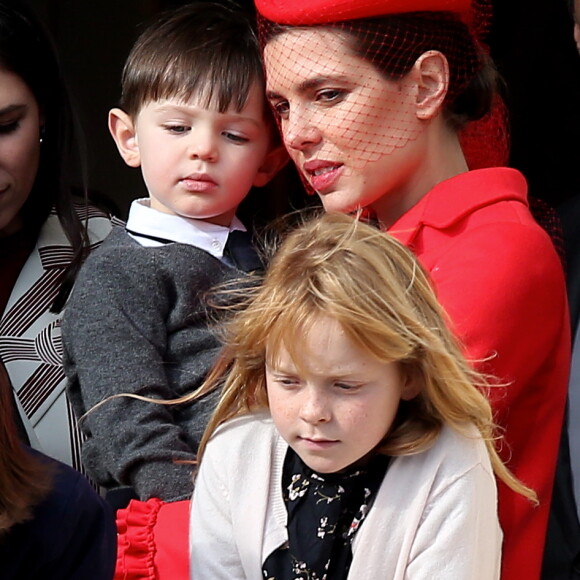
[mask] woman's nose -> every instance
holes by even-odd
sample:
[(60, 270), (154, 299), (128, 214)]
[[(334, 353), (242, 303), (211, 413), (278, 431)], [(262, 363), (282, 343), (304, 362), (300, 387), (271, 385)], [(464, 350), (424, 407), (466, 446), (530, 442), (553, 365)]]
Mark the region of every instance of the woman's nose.
[(282, 120), (281, 128), (285, 145), (290, 149), (299, 150), (303, 150), (316, 144), (321, 141), (321, 133), (311, 114), (306, 111), (299, 110), (290, 112), (287, 119)]

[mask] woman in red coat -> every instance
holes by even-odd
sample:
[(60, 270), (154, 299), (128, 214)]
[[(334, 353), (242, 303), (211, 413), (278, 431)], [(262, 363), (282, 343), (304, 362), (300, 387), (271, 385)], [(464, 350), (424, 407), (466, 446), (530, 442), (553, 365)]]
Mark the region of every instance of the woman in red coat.
[[(502, 578), (506, 580), (539, 579), (560, 432), (563, 418), (569, 362), (569, 335), (564, 280), (559, 259), (547, 234), (537, 225), (529, 211), (525, 178), (516, 170), (500, 167), (470, 170), (458, 135), (469, 122), (483, 118), (494, 106), (495, 71), (476, 38), (474, 22), (482, 23), (473, 13), (470, 0), (303, 0), (287, 3), (270, 0), (255, 0), (261, 17), (268, 97), (278, 117), (284, 141), (307, 186), (319, 195), (327, 211), (351, 212), (365, 207), (384, 228), (414, 250), (430, 273), (438, 294), (467, 353), (479, 369), (499, 378), (489, 393), (503, 437), (501, 455), (518, 478), (537, 491), (540, 503), (537, 507), (500, 484), (500, 519), (504, 533)], [(495, 141), (478, 142), (493, 153)]]

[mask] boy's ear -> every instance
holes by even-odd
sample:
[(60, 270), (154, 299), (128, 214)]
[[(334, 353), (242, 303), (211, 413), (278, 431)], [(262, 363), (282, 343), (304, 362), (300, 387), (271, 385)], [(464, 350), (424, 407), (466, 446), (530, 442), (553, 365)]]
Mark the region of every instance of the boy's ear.
[(441, 111), (448, 89), (450, 78), (449, 67), (447, 59), (440, 51), (430, 50), (421, 55), (414, 64), (413, 71), (417, 83), (416, 110), (417, 117), (422, 120), (428, 120), (434, 118)]
[(254, 179), (253, 185), (260, 187), (266, 185), (286, 164), (289, 160), (288, 153), (283, 145), (279, 145), (269, 150), (264, 159)]
[(140, 155), (134, 123), (132, 119), (126, 112), (119, 108), (114, 108), (109, 111), (108, 122), (109, 130), (115, 142), (119, 152), (125, 163), (131, 167), (140, 167)]

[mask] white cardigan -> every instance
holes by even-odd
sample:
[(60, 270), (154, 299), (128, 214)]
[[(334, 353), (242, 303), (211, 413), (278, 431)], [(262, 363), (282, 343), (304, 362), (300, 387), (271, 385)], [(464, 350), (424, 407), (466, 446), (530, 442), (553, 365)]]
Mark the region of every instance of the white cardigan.
[[(348, 578), (354, 580), (490, 580), (499, 578), (502, 534), (498, 521), (496, 484), (485, 445), (473, 427), (473, 438), (462, 436), (445, 427), (432, 448), (422, 454), (395, 458), (389, 468), (371, 509), (353, 542), (353, 558)], [(191, 569), (192, 580), (262, 580), (262, 563), (271, 552), (287, 540), (286, 521), (287, 514), (281, 491), (282, 468), (287, 445), (276, 431), (269, 416), (262, 413), (232, 420), (219, 429), (209, 443), (197, 476), (192, 505), (190, 528)]]

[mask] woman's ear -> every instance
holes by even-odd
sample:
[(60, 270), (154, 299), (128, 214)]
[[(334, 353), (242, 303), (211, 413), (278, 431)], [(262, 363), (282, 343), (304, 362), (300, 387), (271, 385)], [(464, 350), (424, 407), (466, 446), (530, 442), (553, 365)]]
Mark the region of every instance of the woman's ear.
[(283, 144), (270, 149), (266, 155), (254, 179), (253, 185), (256, 186), (261, 187), (267, 184), (286, 164), (289, 160), (288, 154)]
[(109, 130), (115, 142), (119, 152), (125, 163), (131, 167), (140, 167), (140, 154), (138, 145), (136, 132), (133, 120), (126, 112), (118, 108), (114, 108), (109, 111), (108, 122)]
[(431, 50), (424, 53), (418, 58), (413, 66), (414, 77), (417, 83), (416, 104), (416, 113), (418, 119), (425, 120), (429, 120), (435, 117), (440, 112), (448, 90), (449, 82), (449, 67), (447, 59), (440, 51)]

